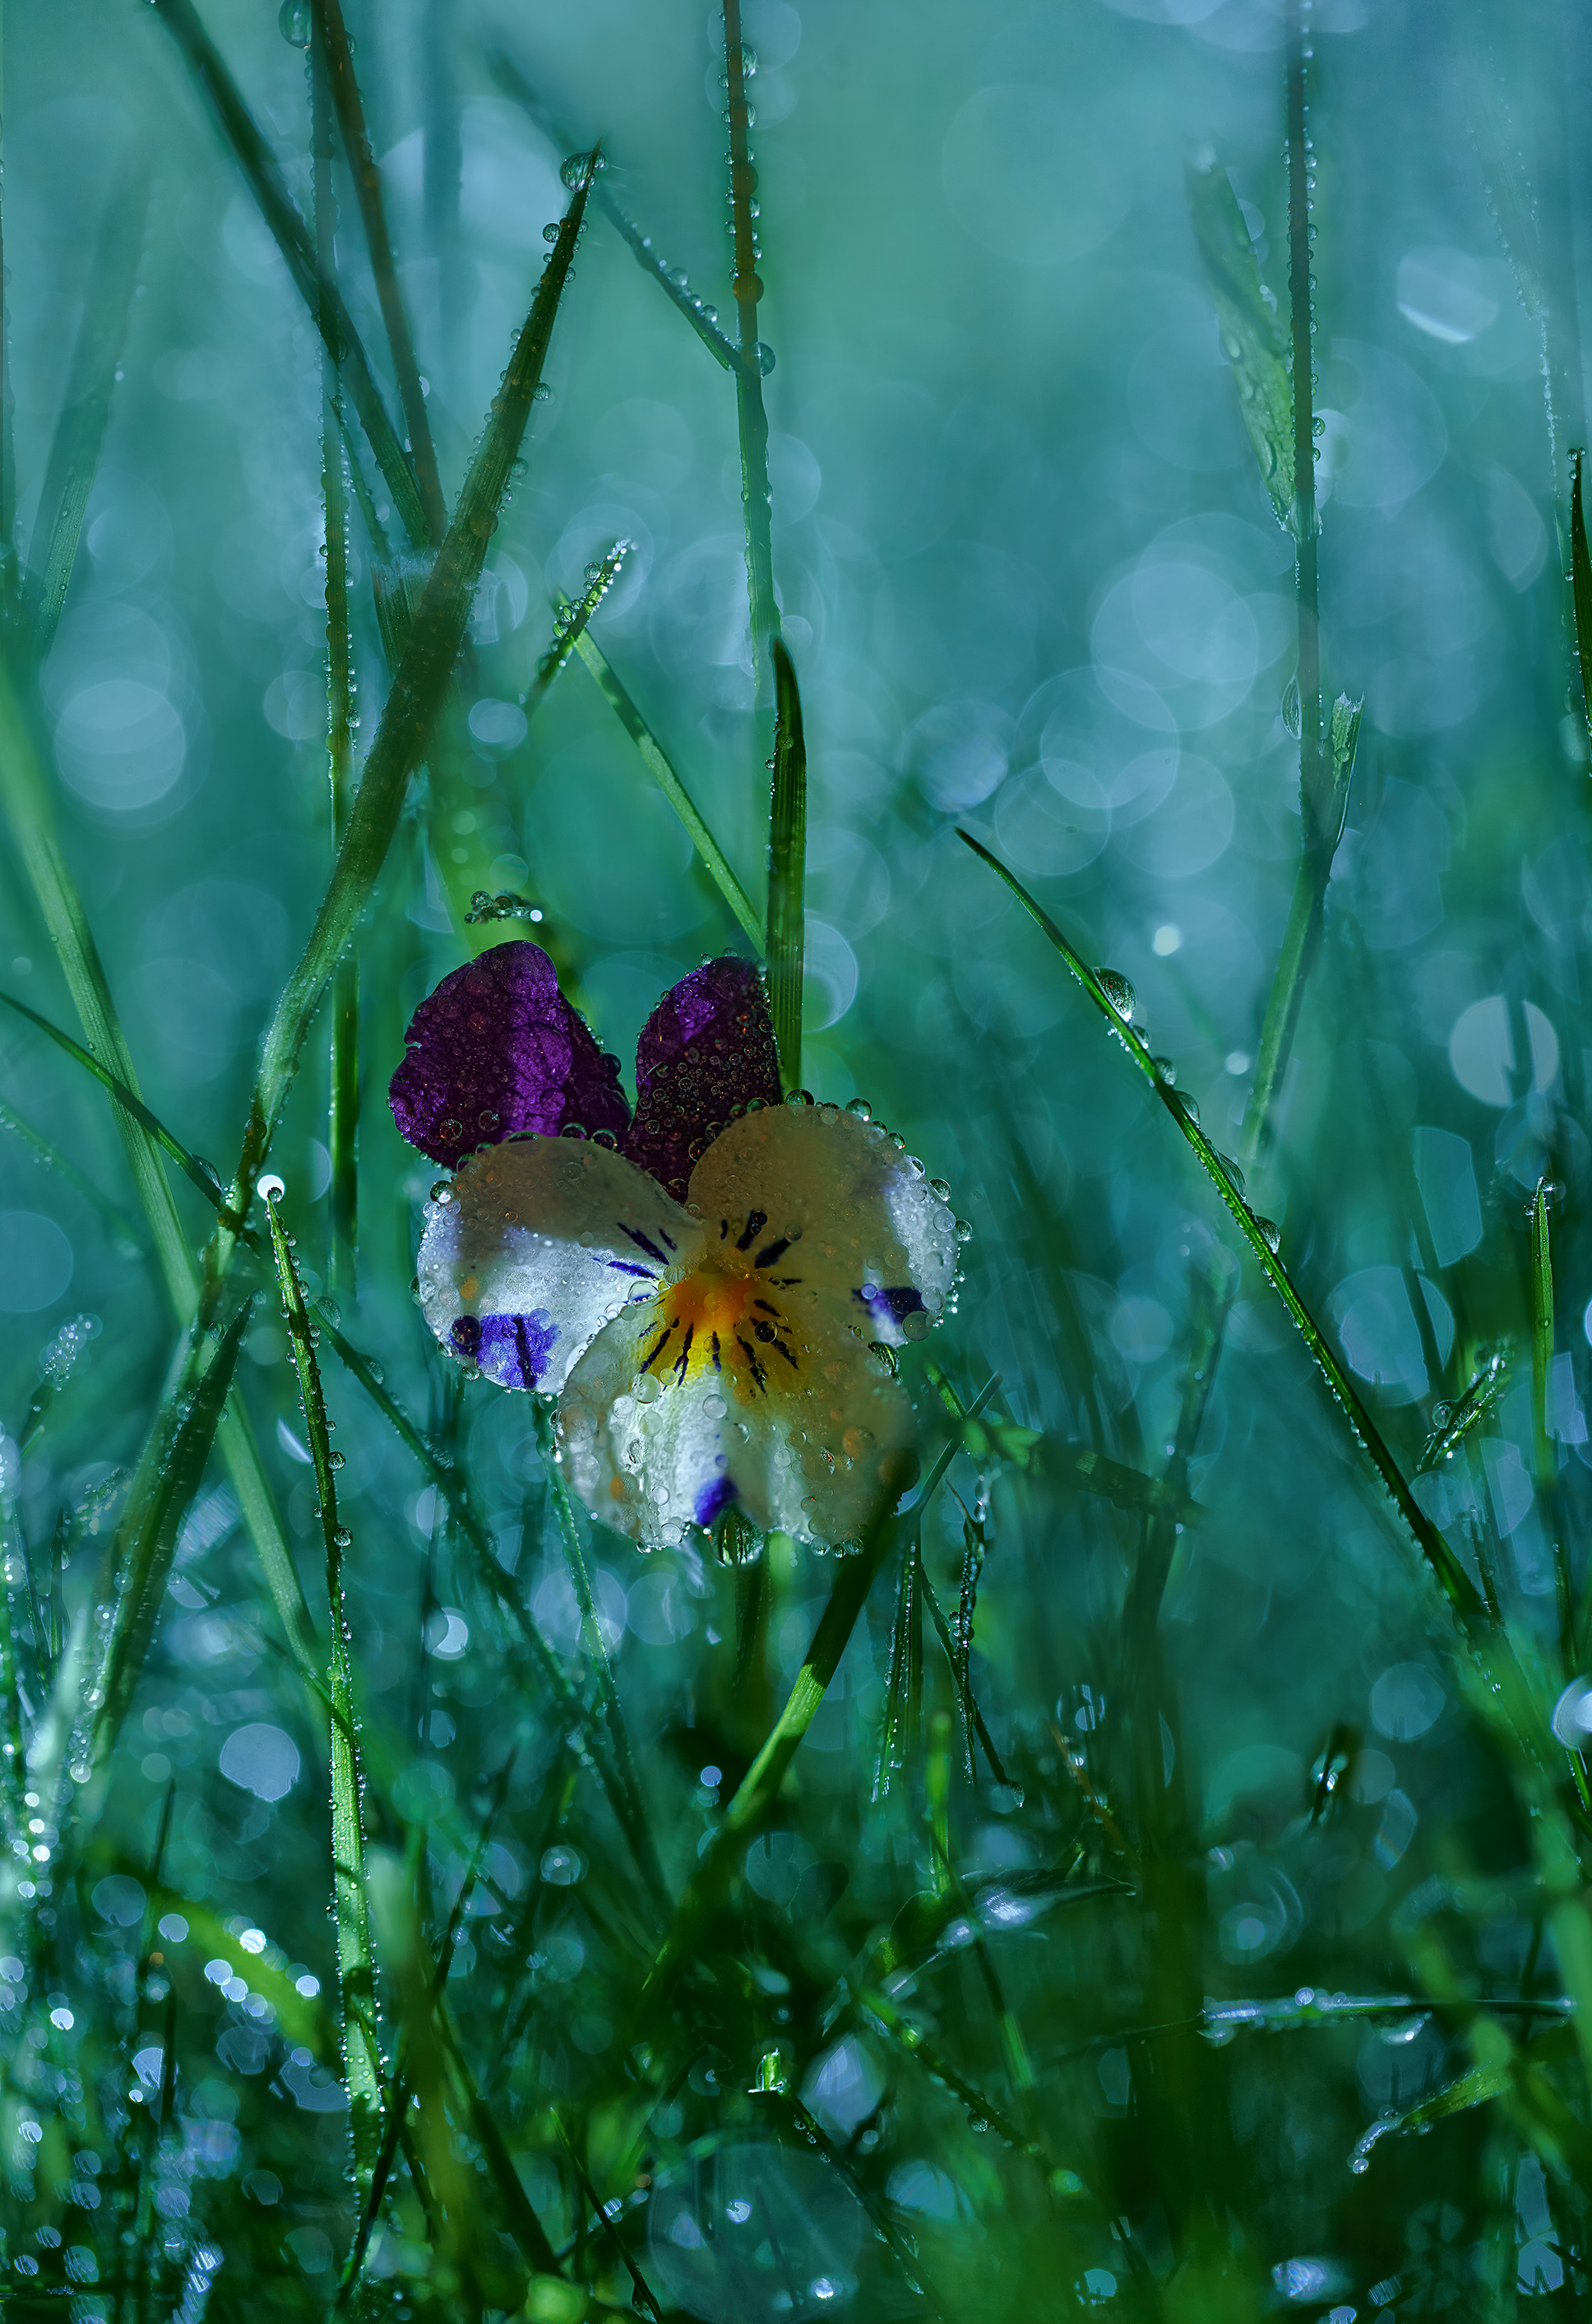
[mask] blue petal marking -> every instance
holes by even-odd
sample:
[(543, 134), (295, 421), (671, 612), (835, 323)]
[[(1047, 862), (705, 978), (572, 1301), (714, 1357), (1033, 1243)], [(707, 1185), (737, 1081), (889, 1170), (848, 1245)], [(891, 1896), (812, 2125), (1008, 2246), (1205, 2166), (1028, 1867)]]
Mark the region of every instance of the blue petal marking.
[(790, 1237), (781, 1237), (758, 1251), (755, 1255), (753, 1262), (755, 1268), (760, 1269), (777, 1262), (789, 1247)]
[(754, 1210), (749, 1215), (745, 1228), (737, 1240), (736, 1248), (743, 1251), (748, 1250), (768, 1224), (768, 1214), (765, 1211)]
[(738, 1489), (729, 1476), (721, 1476), (713, 1480), (699, 1491), (695, 1507), (695, 1521), (700, 1527), (707, 1528), (738, 1496)]
[(899, 1326), (906, 1315), (925, 1312), (925, 1303), (920, 1293), (911, 1286), (866, 1286), (853, 1291), (852, 1295), (865, 1308), (876, 1323)]
[(537, 1387), (559, 1333), (546, 1310), (536, 1310), (526, 1315), (496, 1314), (482, 1317), (476, 1326), (479, 1336), (477, 1360), (485, 1374), (498, 1384), (510, 1388), (529, 1389)]
[(611, 1259), (605, 1263), (611, 1269), (649, 1280), (655, 1280), (653, 1270), (634, 1263)]
[(658, 1262), (659, 1266), (667, 1268), (670, 1262), (664, 1252), (645, 1234), (619, 1222), (620, 1230), (639, 1248)]

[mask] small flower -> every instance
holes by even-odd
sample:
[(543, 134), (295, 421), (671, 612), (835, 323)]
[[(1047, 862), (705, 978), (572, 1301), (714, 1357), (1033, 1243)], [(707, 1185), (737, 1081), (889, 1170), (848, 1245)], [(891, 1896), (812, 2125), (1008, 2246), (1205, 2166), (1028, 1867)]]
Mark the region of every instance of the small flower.
[(434, 1188), (418, 1261), (420, 1306), (441, 1345), (500, 1386), (558, 1397), (558, 1429), (570, 1482), (595, 1517), (645, 1546), (673, 1541), (736, 1505), (756, 1524), (824, 1547), (850, 1542), (916, 1472), (911, 1403), (879, 1351), (923, 1336), (941, 1314), (959, 1264), (955, 1222), (943, 1197), (879, 1124), (835, 1106), (781, 1102), (774, 1035), (756, 968), (727, 956), (695, 969), (666, 994), (640, 1037), (632, 1120), (617, 1068), (560, 992), (551, 962), (537, 945), (519, 941), (497, 946), (447, 978), (416, 1012), (391, 1093), (401, 1135), (456, 1174)]

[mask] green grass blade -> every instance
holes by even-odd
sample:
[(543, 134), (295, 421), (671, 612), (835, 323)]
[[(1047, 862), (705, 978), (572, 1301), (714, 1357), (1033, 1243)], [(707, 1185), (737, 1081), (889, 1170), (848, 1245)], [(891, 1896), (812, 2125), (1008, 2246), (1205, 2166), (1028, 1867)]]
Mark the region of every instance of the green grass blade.
[(314, 0), (315, 32), (359, 205), (361, 219), (412, 456), (412, 464), (428, 529), (434, 544), (441, 541), (446, 528), (446, 512), (410, 329), (401, 295), (379, 171), (368, 132), (340, 0)]
[(1265, 294), (1254, 246), (1226, 170), (1212, 161), (1185, 165), (1185, 190), (1195, 241), (1211, 288), (1224, 353), (1238, 385), (1241, 413), (1262, 477), (1280, 524), (1292, 530), (1293, 518), (1293, 392), (1275, 305)]
[(242, 1218), (298, 1066), (308, 1028), (385, 862), (411, 770), (422, 760), (448, 687), (489, 543), (522, 438), (584, 213), (590, 176), (583, 178), (572, 199), (458, 498), (454, 519), (432, 567), (380, 721), (332, 876), (303, 954), (284, 988), (266, 1036), (247, 1131), (234, 1185), (230, 1211)]
[(289, 193), (270, 149), (227, 67), (189, 0), (150, 0), (172, 35), (223, 136), (236, 159), (265, 222), (345, 383), (406, 534), (416, 549), (429, 545), (426, 516), (414, 473), (388, 415), (362, 344), (340, 293), (319, 270), (310, 231)]
[(871, 1794), (876, 1803), (887, 1796), (897, 1775), (905, 1768), (916, 1740), (921, 1701), (922, 1651), (921, 1551), (915, 1533), (903, 1541), (883, 1717)]
[(114, 1235), (121, 1258), (136, 1258), (146, 1250), (143, 1235), (127, 1213), (102, 1191), (66, 1156), (4, 1100), (0, 1098), (0, 1123), (30, 1148), (42, 1165), (56, 1174), (96, 1210)]
[(1571, 471), (1570, 516), (1572, 602), (1577, 654), (1581, 683), (1582, 701), (1589, 732), (1592, 735), (1592, 556), (1589, 552), (1584, 503), (1584, 450), (1576, 447), (1569, 453)]
[(1301, 1296), (1271, 1240), (1276, 1230), (1259, 1219), (1244, 1198), (1241, 1178), (1201, 1130), (1188, 1102), (1160, 1076), (1149, 1049), (1109, 997), (1099, 973), (1088, 968), (1051, 918), (998, 860), (964, 830), (959, 834), (973, 853), (998, 875), (1055, 948), (1196, 1156), (1293, 1321), (1360, 1447), (1367, 1452), (1387, 1493), (1462, 1623), (1470, 1628), (1486, 1616), (1481, 1597), (1445, 1539), (1421, 1508), (1378, 1428)]
[[(674, 1923), (649, 1974), (638, 2005), (643, 2019), (667, 1995), (692, 1950), (738, 1849), (743, 1849), (773, 1804), (785, 1773), (805, 1737), (832, 1682), (879, 1568), (900, 1526), (907, 1526), (928, 1507), (961, 1443), (953, 1442), (942, 1450), (910, 1508), (897, 1519), (888, 1502), (867, 1530), (857, 1551), (842, 1560), (828, 1600), (784, 1707), (725, 1811), (696, 1876), (678, 1904)], [(975, 1414), (987, 1403), (998, 1382), (992, 1379), (970, 1409)]]
[(476, 1573), (516, 1630), (566, 1726), (579, 1729), (621, 1829), (629, 1830), (629, 1803), (610, 1761), (598, 1727), (565, 1675), (535, 1620), (525, 1609), (499, 1560), (493, 1536), (474, 1508), (461, 1470), (444, 1462), (390, 1394), (367, 1359), (351, 1344), (319, 1305), (315, 1319), (332, 1347), (446, 1503), (454, 1521), (473, 1551)]
[[(336, 378), (329, 355), (323, 352), (322, 471), (327, 658), (327, 750), (331, 844), (335, 854), (345, 834), (354, 790), (353, 679), (345, 447), (336, 414)], [(329, 1282), (334, 1289), (351, 1296), (356, 1286), (359, 965), (353, 951), (339, 963), (333, 980), (327, 1139), (331, 1167)], [(344, 134), (356, 178), (368, 162), (375, 208), (381, 220), (380, 193), (337, 0), (324, 0), (316, 19), (311, 67), (313, 202), (316, 249), (324, 272), (330, 276), (335, 261), (336, 217), (332, 178), (331, 82), (339, 74), (346, 79)], [(428, 522), (433, 522), (432, 500), (425, 486), (428, 460), (438, 515), (433, 530), (441, 537), (441, 498), (428, 434), (423, 438), (427, 462), (416, 457)], [(409, 342), (399, 306), (399, 337), (406, 349)], [(395, 346), (400, 385), (405, 374)], [(383, 241), (389, 273), (392, 254)], [(411, 441), (420, 447), (411, 418)]]
[(752, 206), (759, 180), (750, 156), (746, 52), (742, 42), (740, 0), (723, 0), (731, 210), (733, 252), (732, 290), (736, 304), (740, 360), (734, 372), (741, 461), (748, 589), (755, 680), (761, 693), (772, 676), (771, 648), (780, 628), (773, 576), (768, 423), (759, 357), (758, 310), (763, 287), (758, 270), (760, 258)]
[(1508, 1358), (1502, 1351), (1492, 1353), (1457, 1402), (1450, 1406), (1434, 1406), (1431, 1416), (1433, 1425), (1413, 1473), (1415, 1477), (1437, 1469), (1452, 1457), (1467, 1436), (1474, 1430), (1503, 1392), (1508, 1370)]
[(552, 1403), (537, 1399), (537, 1435), (566, 1566), (579, 1609), (584, 1648), (597, 1679), (612, 1758), (618, 1773), (627, 1839), (641, 1875), (660, 1913), (667, 1914), (669, 1900), (651, 1835), (618, 1690), (598, 1618), (596, 1605), (554, 1434)]
[[(0, 804), (63, 972), (87, 1046), (81, 1061), (108, 1069), (119, 1087), (141, 1108), (135, 1069), (72, 875), (54, 831), (51, 798), (32, 708), (8, 656), (0, 653)], [(314, 1675), (314, 1629), (245, 1415), (235, 1403), (223, 1415), (217, 1437), (291, 1653), (305, 1675)], [(176, 1317), (183, 1323), (196, 1312), (200, 1281), (162, 1165), (159, 1140), (135, 1111), (112, 1093), (114, 1111)], [(216, 1190), (189, 1157), (181, 1165), (212, 1202)]]
[(586, 632), (575, 640), (575, 650), (604, 697), (630, 735), (647, 767), (689, 835), (704, 865), (760, 957), (764, 947), (763, 925), (717, 843), (662, 748), (599, 647)]
[(359, 1745), (342, 1559), (350, 1539), (336, 1513), (336, 1471), (342, 1457), (333, 1453), (315, 1343), (317, 1338), (281, 1211), (281, 1181), (268, 1183), (264, 1196), (271, 1245), (313, 1463), (327, 1563), (327, 1582), (331, 1630), (329, 1728), (334, 1916), (342, 2017), (342, 2052), (348, 2094), (355, 2185), (367, 2194), (382, 2135), (383, 2072), (377, 2024), (375, 1975), (367, 1892)]
[(969, 1664), (972, 1640), (972, 1595), (969, 1586), (968, 1569), (964, 1563), (961, 1602), (954, 1628), (948, 1621), (926, 1574), (922, 1581), (924, 1598), (952, 1669), (963, 1725), (966, 1767), (971, 1780), (974, 1768), (972, 1741), (976, 1737), (997, 1783), (1006, 1786), (1010, 1781), (971, 1689)]
[(124, 343), (142, 245), (150, 189), (147, 171), (141, 161), (125, 170), (113, 187), (98, 245), (86, 290), (84, 312), (61, 410), (53, 436), (27, 558), (36, 590), (32, 643), (36, 659), (42, 659), (54, 638), (77, 554), (84, 516), (105, 434), (120, 355)]
[(551, 683), (566, 665), (602, 602), (618, 576), (633, 545), (627, 540), (616, 540), (594, 567), (588, 567), (588, 587), (577, 602), (557, 597), (555, 607), (555, 632), (552, 644), (538, 662), (535, 679), (522, 705), (529, 719), (538, 706)]
[[(252, 1303), (245, 1301), (217, 1342), (198, 1380), (178, 1397), (165, 1399), (151, 1434), (107, 1559), (116, 1609), (96, 1702), (92, 1692), (86, 1700), (94, 1716), (70, 1772), (79, 1783), (100, 1772), (130, 1709), (135, 1686), (152, 1642), (182, 1521), (201, 1483), (249, 1319)], [(196, 1363), (207, 1351), (201, 1347), (191, 1351)]]
[(209, 1202), (216, 1201), (218, 1185), (194, 1156), (176, 1139), (129, 1085), (99, 1062), (88, 1050), (36, 1010), (11, 995), (0, 993), (0, 1002), (29, 1020), (100, 1083), (115, 1102), (178, 1167)]
[[(657, 283), (720, 365), (732, 372), (741, 359), (735, 343), (720, 328), (716, 318), (691, 293), (688, 283), (676, 278), (680, 272), (656, 252), (650, 237), (643, 235), (600, 178), (593, 194), (596, 206), (617, 229), (640, 267)], [(520, 68), (502, 50), (489, 49), (485, 59), (488, 72), (503, 94), (516, 103), (558, 152), (570, 152), (576, 143), (546, 107)]]
[(776, 638), (772, 649), (777, 696), (777, 720), (770, 816), (768, 911), (768, 973), (769, 1004), (785, 1087), (791, 1089), (800, 1085), (805, 939), (805, 869), (806, 818), (806, 760), (800, 697), (794, 669), (782, 640)]

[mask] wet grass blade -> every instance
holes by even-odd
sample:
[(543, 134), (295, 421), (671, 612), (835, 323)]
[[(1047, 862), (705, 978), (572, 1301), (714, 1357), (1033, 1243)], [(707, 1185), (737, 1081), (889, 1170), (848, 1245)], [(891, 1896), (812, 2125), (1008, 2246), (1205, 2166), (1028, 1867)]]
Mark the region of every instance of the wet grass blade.
[(610, 1761), (596, 1724), (565, 1676), (552, 1651), (500, 1563), (493, 1536), (474, 1508), (461, 1471), (442, 1460), (389, 1392), (367, 1359), (347, 1341), (320, 1306), (317, 1308), (317, 1323), (338, 1356), (421, 1468), (428, 1481), (446, 1503), (454, 1521), (473, 1551), (476, 1573), (519, 1636), (566, 1726), (580, 1731), (621, 1830), (629, 1831), (629, 1802)]
[(0, 1002), (29, 1020), (100, 1083), (118, 1107), (129, 1116), (213, 1204), (220, 1193), (218, 1182), (207, 1174), (201, 1163), (170, 1133), (133, 1090), (79, 1043), (30, 1006), (8, 994), (0, 993)]
[(887, 1796), (894, 1780), (906, 1766), (916, 1740), (922, 1698), (922, 1574), (920, 1545), (916, 1531), (903, 1541), (884, 1711), (871, 1794), (876, 1803)]
[(378, 168), (368, 133), (340, 0), (314, 0), (314, 23), (340, 133), (356, 191), (362, 224), (410, 447), (413, 468), (427, 526), (433, 542), (440, 543), (446, 527), (446, 512), (413, 342), (400, 291)]
[(740, 0), (723, 0), (731, 207), (733, 245), (732, 290), (736, 304), (740, 358), (734, 373), (741, 462), (749, 602), (755, 679), (761, 694), (772, 673), (771, 649), (780, 626), (773, 577), (768, 420), (763, 397), (758, 312), (763, 287), (758, 270), (760, 260), (753, 208), (758, 180), (750, 149), (750, 114), (747, 98), (748, 57), (742, 40)]
[(127, 1213), (105, 1194), (66, 1156), (4, 1100), (0, 1098), (0, 1123), (32, 1150), (42, 1166), (57, 1175), (96, 1210), (112, 1233), (121, 1257), (135, 1258), (146, 1250), (144, 1236)]
[(92, 1718), (71, 1764), (74, 1780), (82, 1782), (99, 1773), (132, 1705), (133, 1695), (152, 1638), (182, 1522), (202, 1480), (250, 1316), (250, 1303), (245, 1302), (210, 1351), (202, 1376), (186, 1395), (162, 1403), (106, 1563), (111, 1586), (102, 1600), (116, 1608), (97, 1687), (85, 1698)]
[(388, 416), (362, 343), (339, 292), (321, 272), (308, 226), (290, 197), (268, 145), (218, 50), (203, 26), (191, 0), (150, 0), (172, 35), (225, 140), (233, 152), (263, 218), (347, 389), (396, 510), (412, 546), (422, 549), (431, 542), (415, 474)]
[[(336, 416), (336, 377), (329, 356), (323, 352), (322, 470), (327, 663), (327, 760), (331, 844), (335, 854), (345, 834), (354, 792), (352, 637), (349, 613), (349, 560), (345, 447)], [(333, 982), (327, 1140), (331, 1166), (329, 1282), (334, 1289), (351, 1296), (356, 1285), (359, 964), (352, 949), (336, 968)], [(337, 0), (324, 0), (316, 19), (311, 67), (312, 177), (316, 249), (324, 272), (330, 276), (335, 261), (336, 217), (332, 179), (331, 82), (339, 73), (346, 78), (345, 103), (356, 117), (343, 127), (355, 176), (367, 162), (373, 183), (366, 192), (381, 215), (380, 195)], [(429, 435), (424, 438), (425, 460), (417, 459), (428, 518), (439, 538), (444, 520)], [(436, 504), (424, 491), (428, 460)], [(409, 346), (400, 306), (398, 319), (402, 344)], [(421, 447), (411, 419), (411, 441)], [(392, 254), (383, 242), (389, 273)]]
[(1054, 947), (1192, 1150), (1295, 1325), (1357, 1443), (1368, 1456), (1390, 1498), (1461, 1622), (1468, 1628), (1486, 1618), (1481, 1597), (1443, 1536), (1421, 1508), (1382, 1434), (1298, 1292), (1273, 1241), (1277, 1230), (1257, 1217), (1244, 1197), (1242, 1176), (1201, 1132), (1190, 1102), (1163, 1079), (1145, 1042), (1132, 1028), (1095, 971), (1089, 969), (1051, 918), (998, 860), (964, 830), (964, 844), (1002, 880)]
[(1266, 295), (1251, 236), (1226, 171), (1212, 160), (1185, 165), (1185, 190), (1195, 241), (1211, 288), (1225, 355), (1238, 385), (1241, 413), (1263, 479), (1279, 523), (1291, 530), (1293, 519), (1293, 390), (1275, 301)]
[(704, 865), (759, 957), (764, 948), (763, 925), (720, 847), (662, 748), (602, 651), (587, 632), (580, 633), (575, 647), (603, 696), (632, 740), (650, 772), (689, 835)]
[(348, 2094), (355, 2186), (367, 2195), (382, 2136), (384, 2075), (377, 2029), (375, 1974), (366, 1880), (359, 1744), (343, 1574), (343, 1556), (351, 1538), (338, 1519), (335, 1471), (343, 1462), (330, 1448), (328, 1423), (315, 1345), (317, 1337), (281, 1215), (280, 1180), (264, 1192), (272, 1252), (312, 1458), (325, 1550), (331, 1636), (329, 1728), (333, 1906), (340, 1996), (343, 2061)]
[(769, 1005), (786, 1089), (800, 1086), (805, 939), (805, 867), (806, 820), (806, 759), (800, 698), (794, 668), (782, 640), (776, 638), (772, 649), (778, 704), (770, 817), (768, 909), (768, 976)]
[[(161, 1157), (161, 1144), (143, 1119), (134, 1065), (69, 867), (55, 835), (51, 788), (31, 702), (9, 656), (0, 652), (0, 803), (59, 960), (85, 1037), (87, 1049), (71, 1051), (103, 1080), (102, 1067), (114, 1078), (113, 1109), (175, 1315), (184, 1323), (197, 1308), (201, 1279), (179, 1222)], [(307, 1676), (315, 1671), (314, 1629), (246, 1417), (235, 1404), (224, 1412), (217, 1435), (291, 1654)], [(217, 1191), (189, 1156), (180, 1164), (212, 1202)], [(21, 1003), (13, 1004), (56, 1038), (54, 1029)]]
[[(735, 343), (720, 329), (717, 319), (690, 290), (688, 282), (676, 279), (682, 271), (671, 268), (667, 259), (657, 253), (650, 237), (642, 234), (600, 177), (594, 192), (594, 204), (617, 229), (643, 271), (655, 281), (714, 358), (724, 369), (733, 371), (740, 359)], [(576, 141), (565, 130), (541, 101), (520, 69), (501, 50), (488, 50), (485, 60), (487, 70), (503, 94), (518, 105), (558, 153), (572, 152)]]
[(538, 1398), (536, 1406), (537, 1435), (566, 1566), (581, 1617), (583, 1640), (598, 1683), (612, 1754), (619, 1777), (627, 1836), (639, 1869), (661, 1914), (668, 1913), (669, 1896), (657, 1857), (637, 1775), (627, 1728), (605, 1643), (603, 1638), (589, 1572), (579, 1539), (572, 1502), (553, 1436), (553, 1406)]
[[(774, 1801), (786, 1771), (808, 1730), (837, 1669), (879, 1570), (900, 1526), (910, 1526), (927, 1508), (961, 1443), (954, 1442), (942, 1449), (909, 1509), (897, 1517), (888, 1503), (866, 1532), (857, 1551), (842, 1561), (828, 1600), (783, 1709), (728, 1805), (695, 1878), (678, 1903), (673, 1925), (654, 1962), (640, 1997), (639, 2011), (643, 2019), (664, 2000), (690, 1955), (737, 1853), (753, 1838)], [(976, 1416), (993, 1394), (997, 1381), (992, 1379), (970, 1408)]]
[(535, 678), (522, 704), (529, 722), (554, 679), (564, 668), (601, 604), (619, 575), (633, 544), (623, 539), (616, 540), (595, 565), (587, 568), (588, 586), (579, 600), (556, 599), (554, 641), (538, 662)]
[(42, 660), (54, 639), (76, 558), (86, 509), (100, 453), (132, 305), (148, 203), (149, 176), (139, 160), (114, 184), (85, 296), (84, 317), (74, 352), (61, 413), (54, 432), (27, 557), (37, 597), (33, 607), (32, 643), (35, 659)]
[(1578, 447), (1570, 450), (1571, 483), (1570, 505), (1571, 579), (1576, 647), (1581, 683), (1582, 701), (1589, 732), (1592, 735), (1592, 556), (1589, 552), (1584, 503), (1584, 450)]
[(264, 1042), (251, 1116), (228, 1205), (234, 1217), (242, 1219), (299, 1060), (308, 1027), (385, 861), (412, 769), (422, 761), (453, 673), (489, 542), (526, 427), (584, 213), (590, 173), (577, 185), (465, 481), (446, 540), (435, 560), (373, 740), (335, 869), (303, 954), (281, 996)]
[[(1575, 1606), (1562, 1526), (1556, 1446), (1549, 1428), (1548, 1397), (1554, 1355), (1554, 1280), (1549, 1210), (1550, 1182), (1539, 1179), (1531, 1208), (1531, 1302), (1532, 1326), (1532, 1413), (1535, 1484), (1553, 1554), (1560, 1628), (1561, 1671), (1567, 1680), (1573, 1674), (1576, 1658)], [(1571, 1769), (1584, 1779), (1586, 1774), (1578, 1754), (1570, 1755)]]

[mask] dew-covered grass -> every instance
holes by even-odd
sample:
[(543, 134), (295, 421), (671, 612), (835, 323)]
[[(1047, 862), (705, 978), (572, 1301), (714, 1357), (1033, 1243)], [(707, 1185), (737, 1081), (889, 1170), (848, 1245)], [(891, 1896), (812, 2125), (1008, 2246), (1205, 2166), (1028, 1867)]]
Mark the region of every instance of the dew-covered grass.
[[(1569, 8), (1434, 17), (1333, 0), (1090, 0), (1005, 11), (764, 1), (469, 13), (430, 0), (70, 0), (8, 15), (0, 455), (0, 2307), (86, 2324), (323, 2319), (1037, 2319), (1577, 2316), (1592, 2295), (1592, 1598), (1587, 991), (1592, 564), (1581, 506), (1584, 31)], [(621, 1060), (667, 987), (723, 950), (762, 962), (785, 1084), (886, 1125), (949, 1191), (965, 1237), (951, 1312), (897, 1360), (919, 1419), (918, 1480), (833, 1557), (735, 1517), (642, 1554), (571, 1495), (548, 1407), (445, 1358), (411, 1295), (434, 1164), (400, 1139), (386, 1099), (416, 1005), (473, 955), (529, 936)]]

